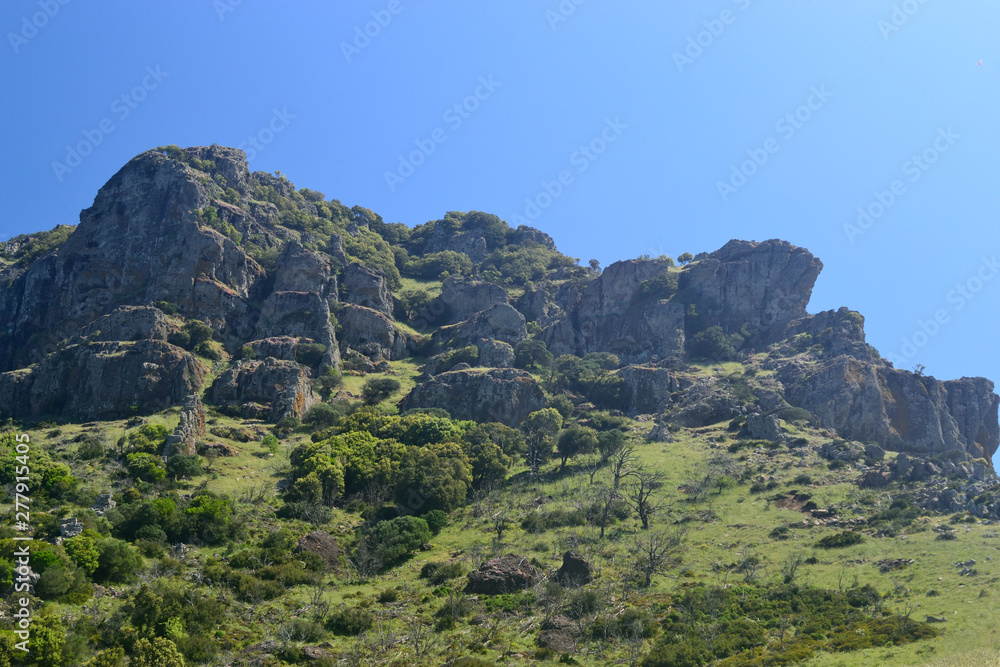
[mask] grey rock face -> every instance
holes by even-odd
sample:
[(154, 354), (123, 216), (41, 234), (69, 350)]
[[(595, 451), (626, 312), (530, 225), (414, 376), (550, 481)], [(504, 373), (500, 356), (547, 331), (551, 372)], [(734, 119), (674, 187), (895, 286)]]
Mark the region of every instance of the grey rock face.
[(3, 398), (3, 410), (15, 418), (33, 417), (48, 413), (56, 413), (80, 420), (108, 420), (128, 417), (133, 411), (148, 414), (181, 404), (191, 395), (200, 391), (206, 370), (191, 354), (162, 341), (144, 340), (136, 342), (104, 342), (70, 346), (47, 357), (36, 366), (0, 374), (0, 394)]
[(653, 261), (631, 260), (612, 264), (585, 288), (576, 303), (567, 309), (572, 314), (545, 329), (544, 339), (553, 355), (571, 354), (582, 356), (591, 352), (610, 352), (619, 356), (624, 363), (645, 363), (655, 356), (666, 357), (682, 354), (684, 347), (685, 310), (683, 304), (661, 300), (648, 300), (641, 297), (643, 283), (669, 271), (668, 265)]
[(814, 283), (822, 268), (822, 262), (806, 250), (776, 239), (759, 243), (733, 240), (705, 258), (686, 267), (679, 280), (679, 300), (685, 304), (695, 304), (702, 327), (718, 325), (727, 333), (739, 333), (744, 326), (756, 331), (758, 340), (769, 342), (780, 338), (789, 322), (804, 317)]
[(393, 309), (393, 298), (384, 278), (381, 274), (358, 263), (351, 263), (344, 271), (342, 280), (345, 291), (345, 301), (350, 303), (379, 311), (386, 315), (391, 316)]
[(478, 313), (487, 310), (496, 305), (508, 303), (508, 296), (506, 290), (499, 286), (489, 283), (459, 280), (449, 278), (444, 284), (441, 295), (437, 299), (440, 303), (442, 314), (437, 322), (441, 324), (452, 324), (466, 320)]
[(691, 384), (689, 380), (680, 378), (668, 369), (643, 366), (628, 366), (618, 371), (618, 376), (623, 380), (627, 399), (627, 411), (631, 414), (650, 414), (663, 412), (674, 399), (675, 394)]
[(338, 290), (336, 277), (330, 258), (304, 248), (298, 241), (292, 241), (286, 247), (277, 262), (273, 292), (312, 292), (331, 302), (337, 301)]
[(498, 368), (508, 368), (513, 367), (515, 358), (514, 350), (510, 344), (504, 341), (490, 340), (481, 340), (477, 345), (479, 356), (478, 364), (483, 367)]
[(748, 416), (740, 435), (746, 437), (762, 440), (776, 441), (781, 439), (784, 434), (776, 417), (755, 413)]
[(343, 326), (342, 339), (345, 344), (360, 352), (373, 361), (404, 359), (408, 352), (407, 338), (390, 319), (380, 312), (372, 309), (353, 305), (345, 305), (339, 317), (339, 322)]
[(327, 351), (323, 362), (323, 366), (335, 366), (339, 364), (339, 354), (334, 329), (331, 323), (328, 302), (316, 292), (274, 292), (264, 300), (253, 338), (260, 339), (289, 336), (309, 339), (326, 347)]
[(433, 337), (436, 344), (457, 347), (475, 344), (481, 339), (494, 339), (513, 345), (527, 338), (524, 317), (515, 309), (505, 303), (496, 305), (487, 310), (477, 313), (464, 322), (439, 329)]
[(163, 312), (156, 308), (148, 306), (122, 306), (84, 327), (80, 330), (80, 337), (92, 341), (106, 342), (117, 341), (159, 340), (166, 341), (169, 335), (179, 329), (171, 323)]
[(990, 458), (1000, 445), (997, 416), (1000, 397), (993, 393), (994, 383), (982, 378), (966, 378), (946, 382), (844, 356), (808, 367), (788, 363), (780, 369), (778, 375), (786, 390), (786, 397), (791, 404), (805, 408), (817, 416), (822, 426), (834, 429), (844, 437), (855, 440), (874, 442), (887, 449), (931, 456), (957, 449), (965, 450), (972, 458)]
[(285, 417), (300, 417), (311, 407), (320, 401), (311, 388), (308, 376), (297, 364), (272, 358), (262, 361), (241, 361), (217, 378), (206, 394), (206, 400), (217, 405), (241, 407), (246, 404), (259, 404), (269, 408), (269, 419), (276, 422)]
[(468, 419), (484, 422), (494, 421), (510, 426), (518, 426), (529, 414), (545, 407), (545, 396), (537, 382), (526, 372), (513, 369), (493, 369), (485, 371), (465, 370), (442, 373), (415, 387), (402, 402), (400, 410), (416, 408), (444, 408), (456, 419)]
[(714, 378), (706, 378), (695, 383), (684, 392), (679, 400), (668, 412), (668, 420), (677, 425), (687, 427), (700, 427), (732, 419), (742, 414), (747, 409), (730, 391), (725, 385)]

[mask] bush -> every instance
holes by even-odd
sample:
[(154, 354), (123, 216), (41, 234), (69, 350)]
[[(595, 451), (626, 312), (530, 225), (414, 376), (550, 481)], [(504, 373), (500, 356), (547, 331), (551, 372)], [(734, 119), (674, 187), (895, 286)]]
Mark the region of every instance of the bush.
[(372, 613), (364, 609), (353, 607), (345, 607), (335, 611), (328, 616), (325, 622), (326, 629), (335, 634), (342, 636), (357, 636), (371, 629), (374, 624), (374, 617)]
[(98, 558), (97, 566), (93, 577), (96, 582), (107, 582), (114, 583), (131, 581), (142, 569), (142, 560), (137, 551), (124, 541), (112, 538), (107, 538), (97, 542)]
[(688, 346), (689, 353), (696, 358), (705, 359), (711, 361), (726, 361), (734, 359), (738, 351), (743, 346), (744, 338), (738, 334), (726, 335), (721, 327), (714, 326), (696, 334), (692, 337)]
[(341, 412), (331, 405), (326, 403), (319, 403), (308, 410), (303, 419), (304, 424), (315, 430), (324, 429), (332, 427), (342, 416)]
[(411, 516), (404, 516), (385, 521), (381, 521), (373, 527), (366, 538), (365, 543), (384, 565), (394, 563), (410, 555), (431, 539), (431, 533), (427, 523), (424, 519)]
[(421, 568), (420, 577), (428, 580), (431, 585), (437, 586), (441, 586), (453, 579), (459, 578), (465, 574), (465, 570), (459, 562), (441, 563), (443, 562), (428, 562)]
[(863, 534), (852, 531), (844, 531), (834, 535), (829, 535), (820, 539), (815, 546), (826, 549), (837, 548), (844, 548), (860, 544), (866, 540)]
[(204, 474), (204, 468), (201, 462), (201, 457), (197, 455), (190, 455), (176, 454), (167, 459), (166, 470), (169, 475), (174, 478), (192, 478)]
[(432, 510), (421, 517), (426, 521), (426, 522), (433, 535), (437, 535), (447, 525), (448, 521), (447, 514), (441, 510)]
[(328, 348), (325, 345), (317, 343), (298, 343), (293, 349), (295, 360), (299, 363), (309, 367), (315, 367), (319, 365)]
[(394, 393), (400, 390), (401, 386), (400, 382), (392, 378), (369, 378), (364, 384), (362, 390), (362, 400), (368, 405), (375, 405), (387, 399)]

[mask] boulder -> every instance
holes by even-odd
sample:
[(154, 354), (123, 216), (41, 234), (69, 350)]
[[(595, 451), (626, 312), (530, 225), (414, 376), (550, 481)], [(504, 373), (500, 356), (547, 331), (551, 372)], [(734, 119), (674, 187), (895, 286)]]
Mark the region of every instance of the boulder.
[(251, 358), (262, 360), (270, 357), (280, 360), (295, 361), (295, 347), (300, 341), (299, 337), (287, 336), (277, 336), (251, 341), (243, 347), (248, 347), (251, 352)]
[(773, 416), (756, 413), (748, 415), (745, 423), (739, 434), (740, 437), (750, 438), (760, 440), (776, 441), (782, 439), (784, 435), (783, 430), (777, 418)]
[(416, 408), (441, 408), (447, 410), (454, 419), (467, 419), (482, 422), (499, 422), (512, 427), (517, 426), (531, 413), (544, 408), (546, 404), (544, 393), (536, 381), (527, 372), (513, 369), (491, 369), (487, 370), (455, 370), (440, 374), (418, 385), (405, 397), (400, 406), (401, 411)]
[(513, 347), (508, 343), (490, 339), (484, 339), (477, 343), (479, 355), (478, 365), (482, 367), (497, 368), (509, 368), (514, 366), (515, 355)]
[(206, 400), (216, 405), (229, 406), (241, 406), (247, 403), (259, 403), (268, 407), (270, 420), (276, 422), (285, 417), (301, 418), (304, 412), (320, 401), (313, 391), (308, 377), (301, 367), (294, 363), (270, 358), (263, 361), (240, 361), (217, 378), (206, 394)]
[(701, 427), (732, 419), (743, 414), (746, 408), (731, 392), (726, 384), (713, 377), (700, 379), (683, 392), (678, 402), (671, 407), (667, 414), (669, 421), (674, 424), (685, 427)]
[(542, 648), (546, 648), (561, 654), (570, 653), (576, 648), (576, 639), (577, 629), (573, 622), (564, 616), (558, 615), (550, 617), (542, 623), (541, 630), (538, 640), (538, 645)]
[(468, 574), (468, 582), (465, 589), (469, 594), (496, 595), (516, 592), (532, 587), (541, 577), (541, 572), (531, 564), (527, 558), (512, 554), (487, 561), (476, 570)]
[(789, 404), (807, 409), (817, 417), (822, 427), (834, 429), (844, 438), (875, 443), (885, 449), (932, 456), (959, 449), (973, 458), (991, 458), (1000, 445), (1000, 427), (997, 418), (1000, 396), (995, 395), (993, 382), (982, 378), (966, 378), (943, 382), (930, 377), (896, 369), (884, 363), (870, 363), (846, 355), (812, 365), (784, 362), (775, 364)]
[(173, 433), (167, 437), (162, 453), (165, 458), (175, 454), (191, 455), (196, 453), (196, 444), (206, 432), (206, 412), (198, 394), (189, 397), (181, 413), (179, 423)]
[(578, 587), (583, 586), (591, 582), (593, 578), (590, 565), (582, 556), (575, 552), (571, 551), (567, 551), (563, 556), (563, 562), (556, 575), (558, 581), (565, 587)]
[(631, 414), (647, 414), (662, 413), (674, 401), (674, 395), (691, 385), (691, 381), (667, 369), (648, 366), (628, 366), (619, 370), (617, 374), (624, 384), (624, 396), (627, 412)]

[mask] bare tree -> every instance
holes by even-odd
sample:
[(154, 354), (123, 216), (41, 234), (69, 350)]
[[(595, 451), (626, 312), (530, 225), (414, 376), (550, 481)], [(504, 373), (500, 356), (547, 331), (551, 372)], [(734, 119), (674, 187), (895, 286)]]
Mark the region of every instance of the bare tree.
[(651, 585), (653, 576), (666, 570), (675, 565), (678, 559), (677, 557), (682, 545), (683, 535), (679, 533), (669, 533), (661, 531), (647, 533), (638, 538), (632, 545), (632, 552), (636, 569), (643, 576), (645, 588)]
[(615, 502), (620, 499), (620, 495), (614, 489), (608, 488), (604, 488), (598, 497), (598, 511), (597, 518), (600, 529), (600, 539), (604, 538), (606, 528), (613, 514)]
[(653, 494), (663, 487), (664, 476), (661, 472), (640, 468), (631, 475), (631, 481), (626, 485), (624, 496), (629, 503), (637, 513), (644, 529), (648, 531), (650, 518), (662, 508), (661, 504)]
[(612, 455), (610, 459), (613, 478), (612, 490), (617, 495), (622, 480), (634, 472), (638, 464), (638, 457), (633, 446), (629, 444), (624, 446)]
[(590, 485), (594, 483), (594, 478), (601, 467), (603, 462), (598, 454), (589, 454), (583, 461), (583, 468), (589, 476)]
[(491, 515), (490, 522), (492, 530), (496, 535), (496, 539), (498, 542), (502, 540), (504, 532), (509, 528), (512, 523), (509, 506), (503, 504)]
[(803, 564), (804, 560), (800, 554), (791, 554), (786, 557), (781, 566), (780, 571), (785, 584), (789, 584), (793, 583), (797, 573), (798, 568)]

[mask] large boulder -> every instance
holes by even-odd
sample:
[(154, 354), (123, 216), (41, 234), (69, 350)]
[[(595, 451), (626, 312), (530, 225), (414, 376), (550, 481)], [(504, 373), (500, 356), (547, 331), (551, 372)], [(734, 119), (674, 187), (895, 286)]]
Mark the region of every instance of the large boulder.
[(685, 427), (701, 427), (732, 419), (743, 414), (747, 409), (725, 383), (713, 377), (697, 381), (683, 392), (678, 402), (672, 404), (668, 412), (668, 419), (671, 423)]
[(541, 577), (541, 572), (530, 563), (528, 559), (513, 554), (488, 560), (476, 570), (468, 574), (468, 582), (465, 589), (467, 593), (486, 595), (496, 595), (516, 592), (532, 587)]
[(122, 306), (82, 328), (80, 332), (80, 338), (90, 341), (108, 342), (117, 341), (159, 340), (166, 341), (169, 335), (179, 329), (167, 317), (160, 309), (149, 306)]
[(84, 420), (107, 420), (123, 418), (135, 413), (149, 414), (183, 403), (191, 395), (200, 391), (206, 372), (201, 363), (186, 351), (161, 341), (144, 340), (135, 342), (98, 342), (70, 346), (50, 355), (38, 364), (28, 368), (0, 374), (0, 411), (17, 419), (53, 414)]
[(645, 363), (656, 357), (669, 357), (683, 354), (685, 341), (685, 308), (683, 304), (660, 298), (645, 291), (644, 286), (670, 272), (668, 264), (647, 260), (630, 260), (612, 264), (579, 294), (575, 303), (565, 309), (572, 314), (556, 322), (545, 330), (544, 339), (553, 355), (573, 354), (581, 357), (592, 352), (608, 352), (618, 355), (624, 363)]
[(344, 553), (343, 549), (332, 535), (323, 531), (314, 531), (300, 538), (295, 549), (298, 553), (309, 552), (320, 556), (328, 568), (333, 569), (341, 567), (341, 557)]
[(459, 370), (442, 373), (418, 385), (405, 397), (400, 406), (401, 410), (417, 408), (441, 408), (447, 410), (453, 418), (474, 420), (481, 422), (498, 422), (510, 426), (517, 426), (531, 413), (544, 408), (546, 404), (544, 393), (536, 381), (527, 372), (513, 369), (491, 369), (487, 370)]
[(312, 389), (309, 378), (297, 363), (270, 358), (263, 361), (240, 361), (216, 379), (206, 394), (206, 400), (217, 405), (240, 408), (249, 404), (261, 405), (267, 409), (269, 420), (276, 422), (286, 417), (301, 418), (305, 412), (319, 401)]
[(563, 562), (556, 575), (558, 581), (565, 587), (579, 587), (590, 583), (593, 579), (589, 562), (576, 552), (568, 551), (563, 556)]
[(628, 366), (618, 371), (618, 376), (623, 382), (625, 403), (630, 414), (650, 414), (663, 412), (672, 403), (679, 392), (691, 385), (691, 381), (676, 374), (668, 369), (648, 366)]
[(322, 362), (322, 366), (336, 366), (339, 362), (338, 346), (327, 300), (315, 292), (273, 292), (264, 300), (254, 334), (255, 339), (282, 337), (307, 338), (326, 347), (326, 353)]

